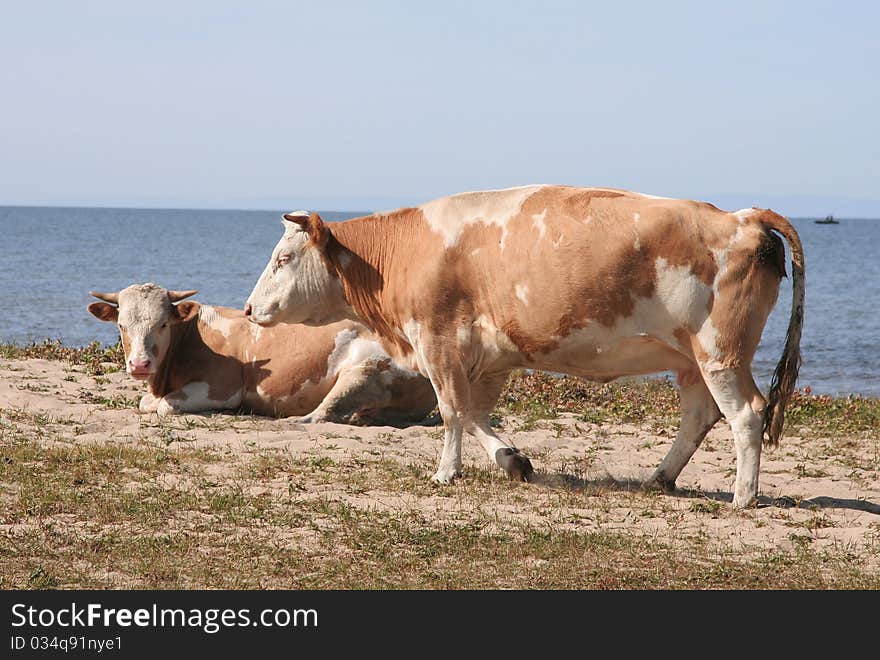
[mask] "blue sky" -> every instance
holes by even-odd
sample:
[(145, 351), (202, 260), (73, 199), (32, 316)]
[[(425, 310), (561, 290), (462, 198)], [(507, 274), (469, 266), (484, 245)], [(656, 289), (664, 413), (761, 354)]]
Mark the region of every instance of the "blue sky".
[(0, 25), (0, 204), (142, 205), (223, 208), (312, 208), (365, 210), (421, 201), (459, 191), (543, 182), (621, 187), (662, 195), (707, 199), (728, 207), (760, 204), (793, 215), (836, 213), (880, 217), (880, 38), (880, 4), (865, 2), (456, 2), (154, 2), (7, 2)]

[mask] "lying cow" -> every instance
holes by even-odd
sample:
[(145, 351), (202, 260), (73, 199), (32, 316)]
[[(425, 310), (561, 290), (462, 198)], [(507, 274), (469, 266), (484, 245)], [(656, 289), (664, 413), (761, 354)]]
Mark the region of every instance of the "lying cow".
[(380, 420), (391, 423), (415, 421), (426, 417), (437, 403), (430, 383), (416, 372), (399, 365), (385, 352), (376, 337), (359, 324), (347, 321), (322, 327), (286, 326), (264, 329), (249, 323), (240, 310), (202, 305), (193, 301), (178, 302), (197, 291), (170, 291), (150, 283), (133, 285), (117, 293), (91, 293), (105, 302), (92, 302), (87, 310), (100, 320), (117, 322), (125, 354), (127, 372), (134, 378), (147, 381), (148, 390), (138, 405), (142, 412), (156, 412), (160, 415), (211, 410), (243, 409), (260, 414), (281, 417), (306, 415), (301, 421), (367, 422)]
[[(729, 214), (705, 203), (656, 197), (612, 189), (535, 185), (504, 190), (458, 194), (411, 208), (325, 225), (317, 214), (293, 213), (284, 216), (285, 230), (244, 311), (255, 324), (328, 323), (344, 318), (361, 320), (403, 355), (414, 355), (436, 390), (445, 428), (444, 448), (434, 480), (447, 483), (460, 474), (462, 431), (475, 435), (491, 458), (513, 478), (528, 479), (532, 469), (528, 459), (492, 431), (488, 418), (510, 370), (520, 367), (566, 373), (603, 382), (629, 375), (675, 370), (681, 389), (682, 421), (676, 440), (648, 483), (668, 491), (709, 430), (724, 415), (732, 427), (737, 458), (734, 506), (747, 507), (756, 500), (763, 435), (774, 446), (781, 436), (785, 407), (793, 391), (799, 365), (804, 293), (803, 250), (797, 233), (786, 219), (768, 210), (748, 209)], [(793, 304), (785, 346), (767, 401), (756, 386), (749, 367), (785, 271), (783, 243), (774, 232), (782, 235), (792, 248)]]

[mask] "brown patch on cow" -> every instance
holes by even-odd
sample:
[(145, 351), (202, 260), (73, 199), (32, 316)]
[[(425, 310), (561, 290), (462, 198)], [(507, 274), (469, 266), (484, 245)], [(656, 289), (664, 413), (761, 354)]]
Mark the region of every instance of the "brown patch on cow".
[(158, 356), (159, 350), (157, 345), (153, 345), (152, 347), (151, 345), (150, 352), (153, 357), (154, 357)]
[(728, 255), (726, 269), (717, 283), (717, 304), (713, 302), (710, 318), (717, 331), (715, 343), (722, 356), (721, 361), (725, 366), (750, 365), (760, 339), (767, 318), (777, 299), (780, 281), (784, 273), (784, 249), (779, 239), (771, 235), (763, 225), (756, 223), (751, 216), (743, 226), (743, 235), (737, 244), (732, 247)]
[(522, 354), (531, 360), (534, 353), (545, 353), (556, 349), (559, 345), (558, 339), (553, 339), (549, 338), (541, 339), (536, 338), (524, 332), (517, 320), (510, 320), (503, 324), (500, 329), (510, 340)]
[(193, 301), (185, 301), (173, 306), (176, 317), (181, 321), (189, 321), (196, 317), (200, 308), (200, 303)]
[(677, 341), (680, 349), (687, 355), (694, 358), (694, 338), (692, 330), (684, 326), (679, 326), (672, 332)]
[[(418, 281), (411, 279), (413, 272), (419, 272), (422, 262), (413, 264), (399, 250), (399, 246), (418, 246), (422, 256), (438, 258), (443, 250), (439, 240), (428, 228), (421, 210), (414, 208), (405, 208), (383, 215), (373, 215), (333, 224), (324, 254), (331, 271), (340, 279), (345, 299), (367, 326), (381, 338), (386, 346), (392, 348), (394, 355), (408, 355), (413, 351), (408, 342), (397, 333), (395, 328), (402, 328), (407, 319), (400, 317), (401, 311), (414, 308), (413, 300), (419, 293), (409, 287), (418, 286)], [(344, 254), (350, 260), (344, 268), (341, 262)]]
[(376, 367), (378, 371), (382, 372), (390, 370), (391, 366), (391, 359), (387, 358), (377, 362)]
[(120, 332), (120, 337), (123, 348), (124, 354), (127, 361), (130, 354), (131, 348), (131, 344), (129, 336), (127, 330), (119, 328)]

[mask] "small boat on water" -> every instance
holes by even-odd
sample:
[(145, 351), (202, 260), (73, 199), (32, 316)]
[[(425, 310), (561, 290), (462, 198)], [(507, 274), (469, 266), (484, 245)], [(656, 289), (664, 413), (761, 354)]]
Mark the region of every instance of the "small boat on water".
[(818, 219), (814, 221), (817, 224), (840, 224), (839, 220), (834, 219), (833, 215), (828, 214), (824, 219)]

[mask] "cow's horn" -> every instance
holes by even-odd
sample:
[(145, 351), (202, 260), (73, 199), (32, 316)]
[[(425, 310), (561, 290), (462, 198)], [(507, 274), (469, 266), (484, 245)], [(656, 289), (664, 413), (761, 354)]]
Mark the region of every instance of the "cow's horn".
[(106, 302), (118, 305), (119, 292), (109, 293), (104, 293), (100, 292), (90, 291), (90, 295)]
[(174, 291), (170, 290), (168, 292), (168, 296), (171, 302), (175, 303), (185, 298), (195, 295), (199, 290)]

